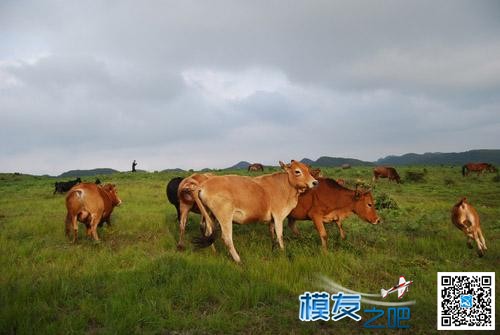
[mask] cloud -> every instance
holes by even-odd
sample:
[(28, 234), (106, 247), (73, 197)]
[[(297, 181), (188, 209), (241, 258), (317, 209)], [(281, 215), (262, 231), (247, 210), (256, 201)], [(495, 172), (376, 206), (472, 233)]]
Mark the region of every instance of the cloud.
[(40, 173), (56, 173), (73, 168), (103, 166), (126, 170), (134, 158), (146, 169), (224, 167), (243, 159), (273, 164), (280, 160), (327, 155), (373, 160), (389, 154), (498, 147), (500, 96), (500, 22), (496, 14), (500, 8), (497, 2), (443, 1), (385, 1), (374, 3), (362, 1), (255, 1), (243, 3), (231, 1), (151, 1), (141, 5), (136, 2), (66, 1), (48, 1), (4, 1), (0, 3), (0, 116), (0, 142), (9, 144), (0, 148), (3, 169)]

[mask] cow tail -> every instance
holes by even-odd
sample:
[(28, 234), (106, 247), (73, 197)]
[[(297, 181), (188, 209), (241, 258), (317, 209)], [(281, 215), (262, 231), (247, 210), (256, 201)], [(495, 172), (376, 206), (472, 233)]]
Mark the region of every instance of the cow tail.
[(466, 165), (463, 165), (462, 168), (462, 175), (465, 176), (466, 170)]
[(68, 193), (66, 198), (68, 199), (73, 196), (74, 196), (81, 202), (83, 199), (83, 190), (79, 189), (74, 189), (76, 190), (72, 190)]
[(195, 202), (200, 210), (201, 214), (205, 220), (207, 225), (207, 229), (209, 226), (212, 233), (208, 236), (203, 235), (199, 237), (194, 237), (191, 242), (198, 248), (205, 248), (213, 244), (217, 238), (216, 233), (216, 228), (210, 215), (207, 211), (205, 206), (199, 197), (200, 189), (196, 188), (192, 193)]

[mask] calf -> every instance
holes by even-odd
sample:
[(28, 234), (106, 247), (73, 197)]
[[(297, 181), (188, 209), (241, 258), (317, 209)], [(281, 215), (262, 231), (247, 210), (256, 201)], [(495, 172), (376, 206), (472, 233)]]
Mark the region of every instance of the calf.
[(93, 183), (82, 183), (73, 187), (68, 193), (66, 197), (66, 203), (67, 213), (65, 222), (66, 226), (66, 235), (70, 238), (71, 228), (73, 228), (73, 242), (76, 242), (78, 234), (78, 221), (84, 223), (87, 229), (86, 233), (88, 237), (92, 236), (93, 239), (97, 241), (99, 240), (96, 230), (98, 224), (102, 222), (109, 222), (111, 214), (115, 206), (119, 206), (122, 202), (117, 193), (115, 185), (107, 184), (103, 186), (96, 185)]
[(63, 182), (55, 182), (55, 189), (53, 194), (58, 193), (64, 193), (68, 191), (74, 186), (82, 182), (80, 178), (79, 177), (76, 179), (71, 181)]
[(325, 178), (318, 178), (319, 186), (306, 192), (299, 197), (297, 206), (292, 210), (288, 217), (288, 224), (296, 236), (299, 233), (295, 225), (295, 220), (312, 220), (321, 238), (322, 246), (327, 251), (327, 243), (328, 235), (323, 224), (335, 221), (338, 227), (342, 239), (345, 239), (345, 234), (342, 227), (342, 221), (350, 215), (354, 213), (364, 220), (373, 224), (378, 224), (380, 220), (376, 212), (372, 195), (370, 191), (365, 191), (351, 190), (342, 186), (333, 179)]
[(453, 224), (459, 229), (463, 231), (467, 238), (467, 244), (469, 248), (473, 248), (472, 243), (473, 238), (477, 245), (479, 257), (482, 257), (487, 249), (484, 237), (481, 230), (479, 216), (477, 212), (473, 206), (468, 203), (465, 197), (453, 206), (451, 213), (451, 219)]

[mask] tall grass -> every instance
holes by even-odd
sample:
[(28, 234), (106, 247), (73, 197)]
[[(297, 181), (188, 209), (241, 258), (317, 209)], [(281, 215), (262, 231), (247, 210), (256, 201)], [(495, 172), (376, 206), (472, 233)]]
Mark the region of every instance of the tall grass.
[[(436, 328), (436, 271), (495, 271), (498, 266), (498, 239), (500, 235), (500, 183), (492, 182), (490, 177), (463, 178), (458, 170), (427, 166), (426, 182), (398, 184), (379, 179), (373, 190), (374, 196), (386, 194), (398, 204), (398, 210), (384, 209), (379, 211), (384, 223), (374, 226), (351, 216), (343, 225), (348, 238), (342, 242), (335, 225), (329, 225), (329, 253), (322, 252), (320, 240), (311, 222), (299, 222), (301, 237), (295, 237), (285, 227), (285, 252), (273, 249), (266, 224), (234, 226), (234, 243), (244, 263), (238, 266), (232, 262), (222, 241), (216, 240), (216, 254), (209, 249), (177, 251), (178, 230), (174, 208), (166, 202), (165, 185), (175, 175), (166, 173), (124, 173), (98, 177), (103, 181), (116, 183), (123, 203), (112, 215), (113, 226), (98, 229), (103, 243), (95, 244), (85, 238), (84, 229), (80, 227), (79, 242), (73, 245), (64, 237), (65, 196), (53, 195), (53, 179), (47, 178), (0, 174), (0, 334), (49, 333), (90, 334), (127, 333), (159, 333), (332, 334), (363, 333), (362, 322), (346, 321), (305, 323), (298, 320), (298, 296), (305, 291), (324, 290), (317, 276), (324, 275), (354, 290), (373, 293), (393, 285), (401, 274), (415, 282), (408, 295), (418, 303), (412, 307), (411, 332), (418, 334), (434, 333)], [(484, 258), (478, 258), (473, 250), (467, 249), (464, 235), (452, 226), (449, 215), (452, 204), (465, 195), (479, 212), (489, 250)], [(353, 168), (348, 170), (324, 169), (326, 176), (344, 179), (355, 184), (358, 179), (369, 181), (372, 177), (370, 168)], [(199, 234), (198, 216), (191, 214), (187, 229), (187, 241)], [(399, 172), (411, 171), (413, 167), (404, 167)], [(454, 182), (444, 184), (445, 178)]]

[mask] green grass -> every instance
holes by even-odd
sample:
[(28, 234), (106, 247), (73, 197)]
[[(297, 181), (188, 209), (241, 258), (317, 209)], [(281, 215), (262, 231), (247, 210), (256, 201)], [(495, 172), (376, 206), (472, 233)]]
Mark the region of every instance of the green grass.
[[(78, 334), (167, 333), (188, 334), (222, 333), (265, 334), (342, 334), (369, 333), (358, 323), (348, 320), (306, 323), (298, 321), (299, 295), (307, 291), (323, 291), (318, 275), (324, 275), (345, 286), (361, 292), (376, 292), (394, 285), (400, 274), (415, 282), (407, 297), (418, 301), (411, 309), (411, 334), (436, 333), (436, 280), (438, 271), (495, 271), (499, 265), (498, 240), (500, 236), (500, 183), (494, 182), (492, 175), (462, 178), (459, 167), (426, 167), (427, 172), (423, 181), (397, 184), (380, 179), (373, 190), (375, 196), (385, 193), (397, 202), (399, 208), (379, 210), (383, 223), (375, 227), (352, 216), (343, 224), (348, 238), (341, 242), (336, 226), (328, 225), (330, 252), (323, 253), (318, 235), (310, 222), (299, 222), (300, 238), (293, 237), (289, 229), (285, 228), (285, 251), (273, 250), (267, 226), (260, 224), (234, 227), (234, 243), (243, 261), (242, 265), (234, 264), (221, 240), (216, 241), (216, 254), (209, 249), (196, 250), (188, 244), (188, 249), (182, 253), (176, 250), (178, 231), (174, 207), (165, 200), (165, 185), (175, 175), (163, 173), (123, 173), (99, 177), (102, 181), (116, 183), (124, 204), (112, 214), (113, 226), (98, 229), (103, 242), (97, 245), (85, 238), (84, 226), (80, 225), (79, 242), (73, 246), (64, 235), (64, 195), (52, 195), (54, 179), (0, 173), (0, 334)], [(482, 259), (465, 246), (465, 236), (450, 223), (450, 209), (461, 196), (466, 196), (479, 212), (489, 250)], [(371, 181), (371, 168), (353, 168), (348, 170), (324, 169), (325, 176), (344, 179), (354, 184), (358, 178), (367, 183)], [(191, 214), (187, 229), (187, 240), (199, 235), (198, 216)], [(421, 167), (405, 167), (397, 170), (402, 177), (406, 171), (422, 171)]]

